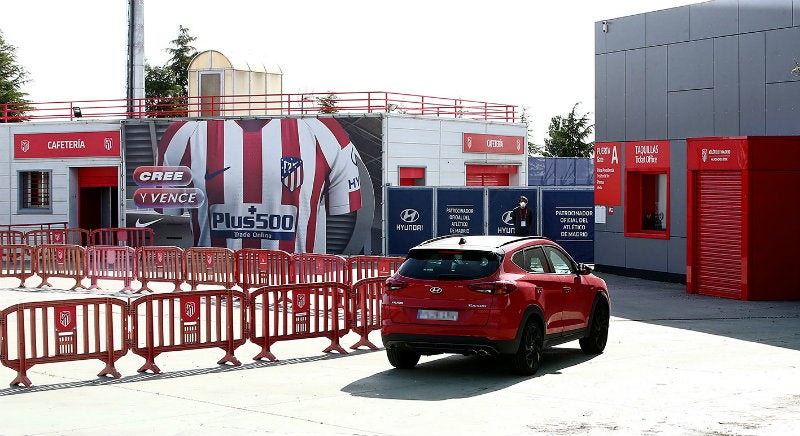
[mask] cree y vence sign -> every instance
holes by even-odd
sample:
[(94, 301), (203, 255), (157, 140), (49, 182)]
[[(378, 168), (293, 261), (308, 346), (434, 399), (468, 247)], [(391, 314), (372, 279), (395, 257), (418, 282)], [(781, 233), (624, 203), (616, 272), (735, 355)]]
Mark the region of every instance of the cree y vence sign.
[(121, 156), (120, 147), (120, 131), (96, 131), (90, 132), (39, 133), (35, 134), (14, 134), (14, 159), (39, 158), (71, 158), (94, 157), (117, 157)]

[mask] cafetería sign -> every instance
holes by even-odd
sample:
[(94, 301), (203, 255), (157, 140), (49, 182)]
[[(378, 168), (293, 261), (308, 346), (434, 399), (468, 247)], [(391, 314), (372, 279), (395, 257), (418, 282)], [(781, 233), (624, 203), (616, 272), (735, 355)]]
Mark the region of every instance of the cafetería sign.
[(94, 132), (74, 132), (52, 133), (20, 134), (14, 134), (14, 159), (39, 158), (72, 158), (95, 157), (120, 157), (120, 131), (96, 131)]
[(507, 136), (470, 133), (463, 133), (463, 152), (488, 153), (517, 154), (523, 154), (527, 152), (527, 148), (524, 136)]

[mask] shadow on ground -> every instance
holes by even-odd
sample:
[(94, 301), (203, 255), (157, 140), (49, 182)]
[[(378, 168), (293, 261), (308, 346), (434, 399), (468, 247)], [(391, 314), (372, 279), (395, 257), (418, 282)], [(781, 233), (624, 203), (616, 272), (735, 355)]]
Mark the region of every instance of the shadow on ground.
[(796, 350), (800, 350), (800, 301), (742, 301), (687, 293), (684, 284), (658, 282), (599, 273), (608, 285), (612, 302), (611, 316), (637, 321), (717, 335)]
[(389, 399), (439, 401), (472, 397), (503, 389), (530, 379), (560, 374), (563, 369), (585, 362), (596, 356), (584, 354), (579, 348), (555, 348), (544, 351), (541, 367), (534, 376), (527, 377), (510, 374), (506, 364), (502, 359), (472, 356), (450, 355), (421, 363), (411, 370), (390, 369), (356, 381), (344, 387), (341, 391), (360, 397), (379, 399)]

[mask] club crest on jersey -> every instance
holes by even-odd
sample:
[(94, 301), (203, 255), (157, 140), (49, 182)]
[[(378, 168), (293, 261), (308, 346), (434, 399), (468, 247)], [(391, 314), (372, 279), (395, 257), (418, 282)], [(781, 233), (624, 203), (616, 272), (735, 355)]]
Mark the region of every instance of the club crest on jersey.
[(290, 192), (294, 192), (296, 189), (300, 188), (303, 182), (303, 174), (302, 159), (295, 157), (281, 157), (281, 179), (283, 186), (287, 188)]

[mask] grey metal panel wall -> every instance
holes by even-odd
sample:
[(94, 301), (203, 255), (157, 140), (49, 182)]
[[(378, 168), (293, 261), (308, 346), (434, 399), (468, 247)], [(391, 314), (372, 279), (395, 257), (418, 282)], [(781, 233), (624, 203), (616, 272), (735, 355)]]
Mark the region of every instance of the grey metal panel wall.
[(692, 40), (731, 35), (737, 34), (739, 29), (738, 16), (738, 0), (717, 0), (717, 1), (694, 4), (690, 6), (691, 11), (690, 16), (690, 36)]
[(796, 26), (800, 26), (800, 0), (793, 0), (793, 25)]
[[(667, 256), (666, 241), (657, 239), (639, 238), (625, 238), (625, 266), (629, 268), (656, 271), (667, 271)], [(595, 259), (596, 263), (600, 263)]]
[(646, 132), (645, 137), (648, 139), (659, 139), (667, 137), (667, 47), (665, 46), (647, 48), (645, 58), (646, 84), (646, 109), (645, 113), (646, 121)]
[(668, 91), (676, 91), (712, 88), (714, 84), (713, 40), (708, 39), (668, 45)]
[(594, 258), (596, 264), (607, 265), (612, 266), (625, 267), (625, 240), (620, 234), (602, 231), (595, 231), (595, 253)]
[(607, 140), (608, 136), (607, 133), (606, 88), (607, 72), (606, 63), (607, 55), (595, 55), (595, 141), (600, 142)]
[(766, 86), (767, 116), (766, 135), (800, 135), (800, 81), (793, 82), (786, 82), (769, 84)]
[(768, 30), (792, 26), (792, 0), (739, 0), (739, 29), (740, 33), (744, 33)]
[(645, 15), (646, 27), (646, 45), (651, 46), (667, 44), (690, 40), (690, 8), (685, 6), (652, 12)]
[(669, 239), (667, 247), (667, 273), (686, 274), (686, 246), (687, 242), (686, 238), (676, 238), (674, 237)]
[(602, 30), (602, 22), (596, 22), (594, 26), (595, 36), (595, 54), (602, 54), (607, 52), (606, 47), (606, 40), (605, 35)]
[(766, 82), (769, 83), (800, 80), (800, 77), (792, 74), (791, 71), (800, 61), (798, 55), (800, 51), (800, 27), (789, 28), (765, 32), (766, 44)]
[(739, 40), (738, 36), (732, 36), (714, 39), (714, 135), (721, 136), (733, 136), (739, 134)]
[(638, 48), (645, 46), (645, 16), (642, 14), (631, 16), (608, 20), (609, 32), (604, 34), (606, 42), (606, 52), (610, 52)]
[(740, 55), (739, 68), (740, 75), (739, 79), (740, 93), (740, 135), (765, 135), (765, 73), (765, 37), (763, 33), (741, 34), (739, 40), (739, 51)]
[(624, 52), (619, 52), (606, 55), (607, 62), (606, 67), (606, 134), (609, 138), (625, 138), (625, 118), (626, 114), (625, 101), (625, 88), (626, 90), (625, 77), (626, 70), (625, 63), (626, 57)]
[(686, 171), (686, 140), (672, 140), (670, 143), (670, 181), (669, 185), (670, 193), (670, 237), (686, 237), (687, 202)]
[(714, 132), (714, 104), (713, 90), (709, 89), (670, 92), (668, 96), (668, 138), (679, 138), (712, 136)]
[(646, 92), (645, 49), (639, 49), (626, 51), (625, 82), (625, 138), (629, 140), (646, 138), (645, 100)]

